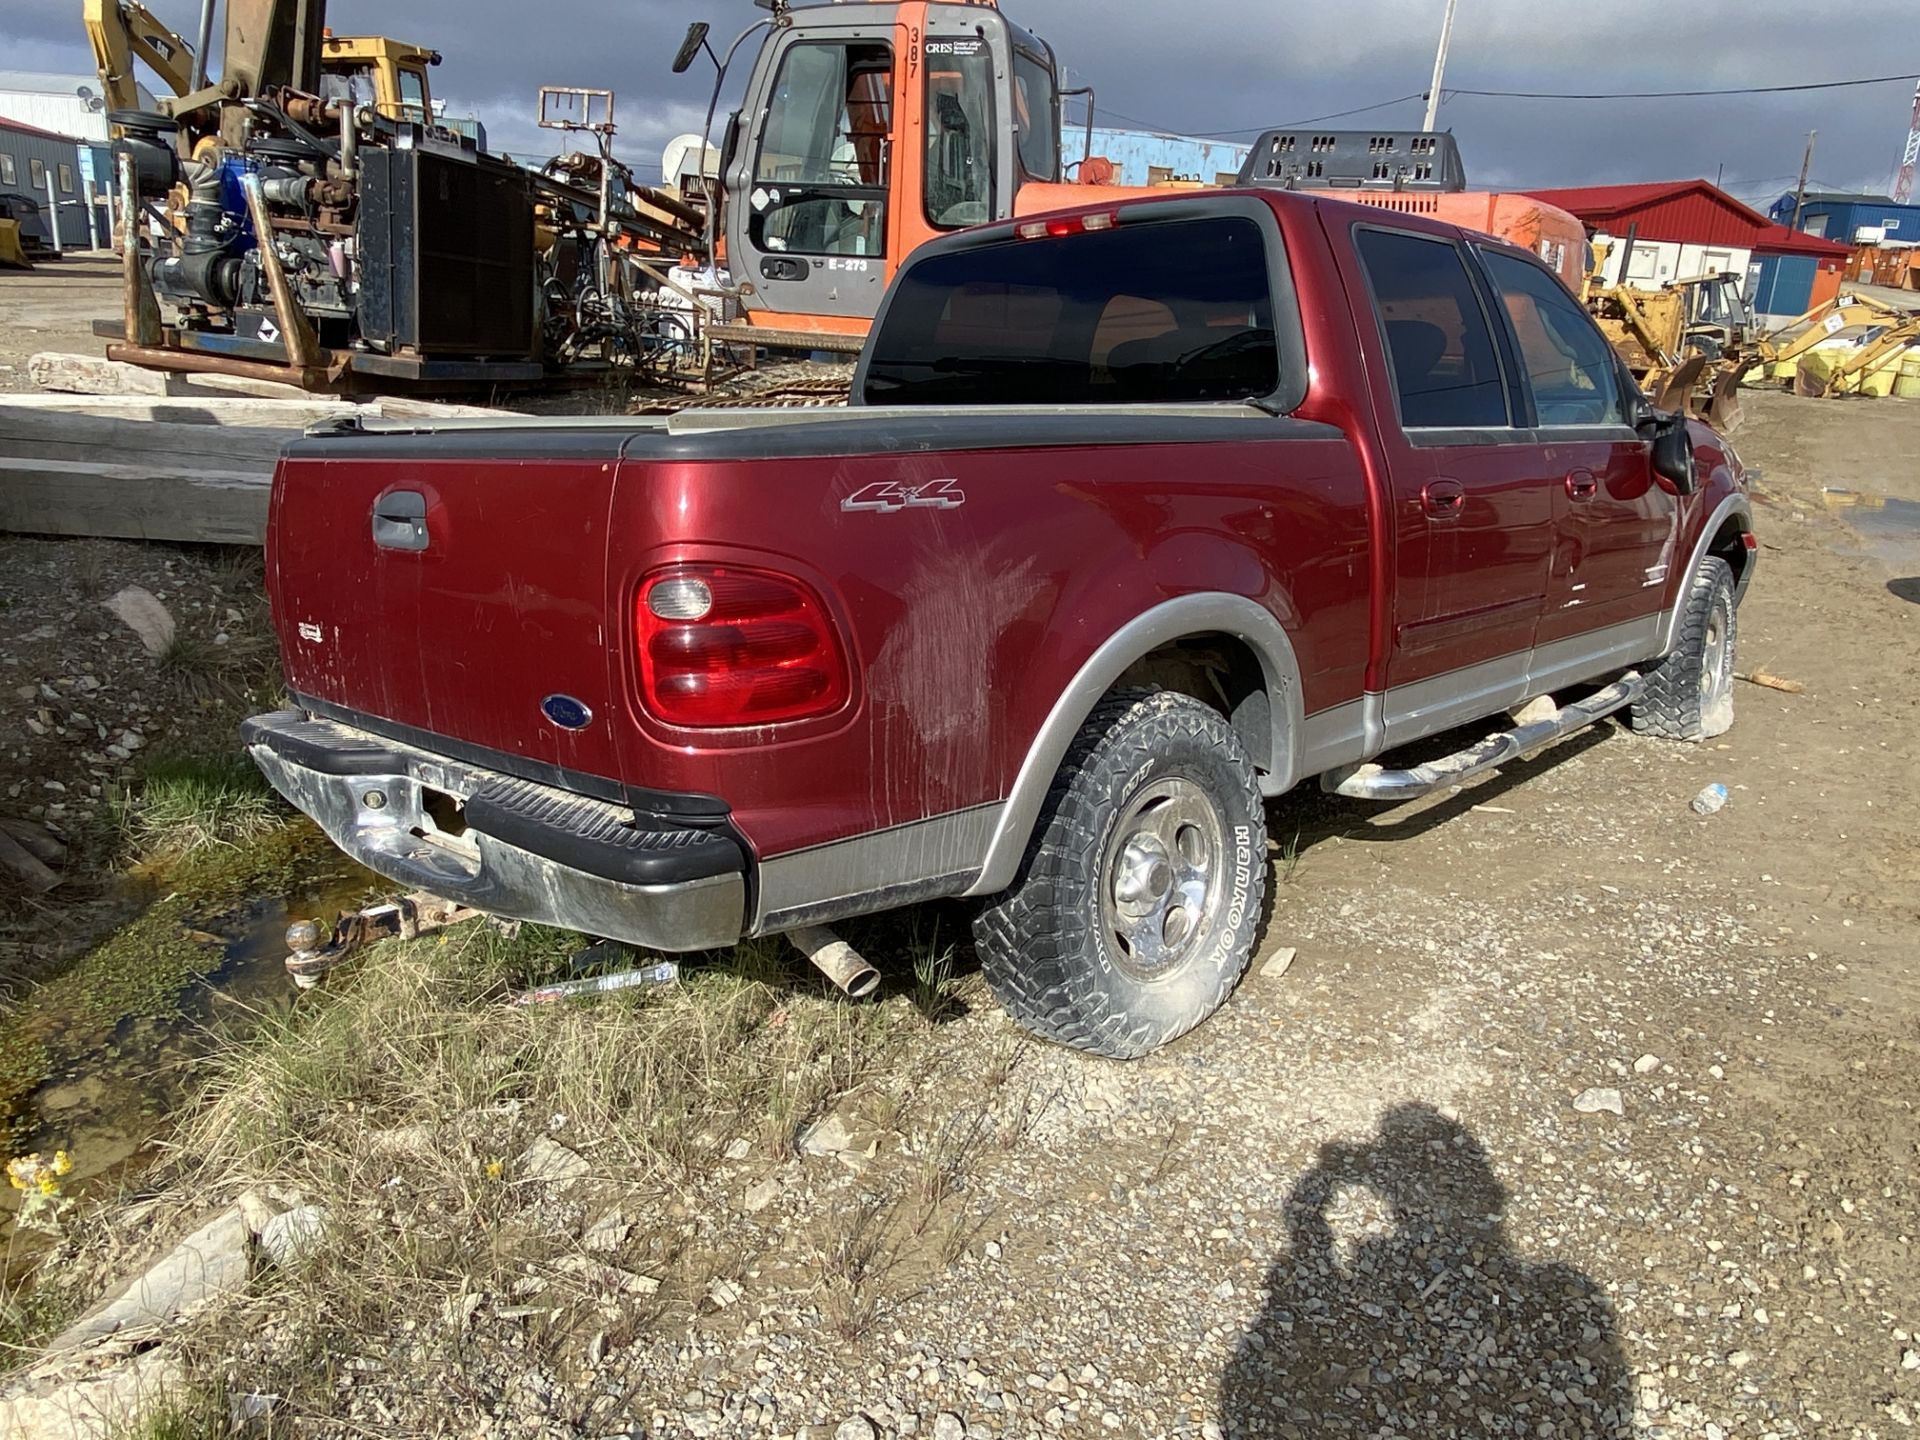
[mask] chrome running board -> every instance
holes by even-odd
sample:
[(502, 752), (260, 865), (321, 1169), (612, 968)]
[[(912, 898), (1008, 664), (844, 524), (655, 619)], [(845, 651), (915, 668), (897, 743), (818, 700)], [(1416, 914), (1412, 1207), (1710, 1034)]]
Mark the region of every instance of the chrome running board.
[(1498, 733), (1458, 752), (1410, 769), (1388, 769), (1371, 762), (1328, 771), (1321, 778), (1322, 790), (1350, 798), (1394, 802), (1423, 797), (1443, 787), (1455, 786), (1527, 754), (1555, 740), (1598, 721), (1638, 700), (1645, 689), (1645, 679), (1632, 671), (1617, 682), (1582, 701), (1558, 710), (1555, 716)]

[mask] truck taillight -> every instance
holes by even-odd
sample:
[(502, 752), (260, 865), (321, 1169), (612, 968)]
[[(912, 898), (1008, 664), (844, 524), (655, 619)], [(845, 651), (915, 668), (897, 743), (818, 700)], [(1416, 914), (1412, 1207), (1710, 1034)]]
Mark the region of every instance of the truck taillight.
[(689, 564), (653, 573), (642, 582), (636, 605), (636, 632), (644, 704), (657, 718), (671, 725), (693, 728), (733, 728), (815, 718), (830, 714), (846, 703), (850, 688), (847, 664), (832, 623), (817, 596), (795, 579), (769, 572), (724, 566)]

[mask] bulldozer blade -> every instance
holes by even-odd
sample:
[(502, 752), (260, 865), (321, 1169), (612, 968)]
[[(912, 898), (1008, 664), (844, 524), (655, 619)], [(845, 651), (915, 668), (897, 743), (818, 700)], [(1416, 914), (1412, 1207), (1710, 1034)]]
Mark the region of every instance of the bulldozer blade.
[(1706, 357), (1697, 354), (1690, 357), (1666, 376), (1659, 385), (1653, 396), (1653, 402), (1657, 409), (1670, 412), (1691, 411), (1690, 397), (1707, 363)]
[(1715, 380), (1706, 408), (1705, 420), (1721, 434), (1730, 435), (1743, 423), (1744, 412), (1739, 393), (1747, 374), (1761, 363), (1755, 358), (1726, 364)]

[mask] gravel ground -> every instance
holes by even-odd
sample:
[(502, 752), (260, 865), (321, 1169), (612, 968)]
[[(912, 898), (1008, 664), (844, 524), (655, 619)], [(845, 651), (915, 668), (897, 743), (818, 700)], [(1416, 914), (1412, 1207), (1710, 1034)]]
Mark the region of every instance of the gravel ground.
[[(1203, 1436), (1877, 1437), (1904, 1433), (1920, 1410), (1920, 1297), (1914, 1260), (1918, 993), (1909, 971), (1920, 892), (1914, 861), (1916, 615), (1900, 542), (1856, 535), (1821, 501), (1820, 486), (1874, 484), (1920, 500), (1920, 408), (1761, 397), (1739, 444), (1763, 480), (1761, 578), (1743, 614), (1742, 663), (1805, 682), (1804, 695), (1741, 686), (1737, 726), (1723, 741), (1687, 748), (1597, 729), (1471, 789), (1392, 812), (1299, 794), (1272, 806), (1277, 894), (1264, 955), (1223, 1015), (1157, 1057), (1119, 1066), (1024, 1042), (970, 985), (969, 1008), (775, 1167), (713, 1136), (714, 1164), (688, 1193), (635, 1198), (596, 1188), (556, 1197), (547, 1222), (584, 1243), (641, 1215), (652, 1238), (625, 1262), (668, 1279), (652, 1300), (546, 1310), (550, 1278), (532, 1270), (514, 1295), (475, 1297), (333, 1360), (338, 1406), (309, 1433), (874, 1437)], [(286, 1363), (270, 1308), (253, 1338), (225, 1354), (224, 1372), (244, 1382)], [(1717, 779), (1733, 802), (1704, 820), (1688, 801)]]
[(113, 319), (120, 315), (120, 266), (111, 253), (86, 253), (39, 265), (32, 271), (0, 269), (0, 340), (0, 394), (36, 390), (27, 373), (27, 358), (42, 351), (103, 355), (107, 342), (92, 335), (91, 323), (94, 318)]

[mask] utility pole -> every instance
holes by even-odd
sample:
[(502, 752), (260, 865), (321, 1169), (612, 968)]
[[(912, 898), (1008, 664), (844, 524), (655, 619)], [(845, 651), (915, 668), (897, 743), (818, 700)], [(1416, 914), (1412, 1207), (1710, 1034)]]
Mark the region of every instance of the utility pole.
[(1458, 0), (1448, 0), (1430, 87), (1427, 97), (1427, 104), (1422, 130), (1428, 132), (1434, 131), (1441, 98), (1442, 84)]
[(1800, 227), (1801, 213), (1804, 205), (1805, 193), (1817, 136), (1817, 129), (1809, 132), (1796, 191), (1794, 210), (1790, 228), (1797, 231)]

